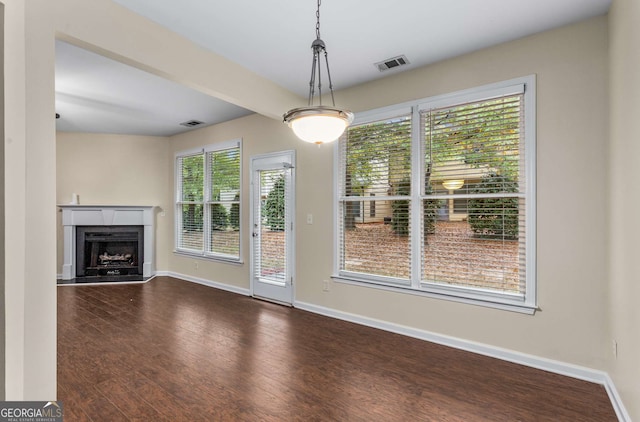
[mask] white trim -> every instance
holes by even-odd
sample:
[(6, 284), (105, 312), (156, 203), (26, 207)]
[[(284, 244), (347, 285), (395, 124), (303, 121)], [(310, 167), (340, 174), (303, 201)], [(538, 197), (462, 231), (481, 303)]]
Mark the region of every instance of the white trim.
[(341, 220), (338, 210), (339, 210), (339, 196), (342, 196), (341, 183), (342, 166), (340, 159), (340, 151), (343, 140), (347, 132), (345, 129), (345, 132), (337, 141), (333, 143), (333, 161), (332, 184), (332, 232), (333, 236), (332, 241), (332, 274), (337, 274), (340, 270), (340, 241), (339, 237), (340, 233), (338, 225)]
[(84, 283), (85, 282), (77, 283), (57, 283), (56, 286), (59, 287), (82, 286), (100, 286), (113, 285), (136, 284), (145, 284), (152, 279), (136, 281), (126, 281), (110, 282), (106, 282)]
[[(209, 206), (212, 202), (210, 197), (211, 189), (210, 153), (238, 148), (239, 154), (239, 183), (240, 189), (239, 204), (239, 219), (242, 215), (243, 202), (241, 193), (243, 184), (243, 158), (242, 137), (229, 140), (183, 151), (175, 152), (173, 173), (174, 183), (173, 189), (174, 203), (174, 219), (173, 223), (174, 233), (173, 245), (175, 253), (201, 258), (224, 263), (242, 263), (243, 249), (243, 241), (239, 242), (238, 256), (218, 254), (209, 251), (211, 244), (210, 236), (206, 235), (209, 222)], [(182, 201), (180, 188), (178, 169), (178, 159), (198, 155), (202, 155), (204, 168), (203, 192), (203, 201)], [(190, 250), (186, 248), (181, 248), (178, 244), (180, 237), (180, 228), (182, 223), (179, 219), (181, 215), (181, 206), (190, 203), (203, 206), (203, 250)], [(239, 227), (239, 237), (241, 240), (244, 231), (240, 222)]]
[(606, 372), (511, 350), (418, 329), (358, 315), (295, 300), (294, 307), (298, 309), (337, 319), (346, 321), (446, 346), (530, 367), (581, 380), (603, 385), (611, 401), (613, 407), (619, 420), (623, 422), (632, 422), (610, 377)]
[(523, 79), (525, 84), (525, 91), (532, 91), (532, 95), (525, 94), (523, 99), (525, 111), (524, 119), (525, 129), (525, 174), (527, 201), (525, 206), (526, 254), (526, 274), (525, 278), (526, 286), (526, 304), (530, 306), (537, 306), (537, 217), (536, 213), (537, 207), (537, 189), (536, 185), (537, 175), (537, 160), (536, 156), (537, 144), (536, 84), (536, 75), (531, 75)]
[(155, 271), (155, 212), (156, 206), (120, 205), (97, 205), (61, 204), (57, 206), (62, 209), (62, 222), (64, 235), (63, 242), (63, 253), (62, 280), (69, 280), (76, 277), (76, 226), (143, 226), (144, 233), (143, 246), (143, 252), (142, 277), (151, 277)]
[(624, 422), (632, 422), (632, 420), (624, 405), (622, 400), (609, 374), (605, 373), (605, 380), (604, 384), (603, 384), (611, 402), (619, 421)]
[(420, 111), (425, 110), (454, 107), (471, 102), (488, 100), (495, 98), (521, 94), (525, 92), (525, 84), (529, 84), (529, 79), (533, 76), (518, 78), (513, 80), (505, 81), (479, 87), (456, 92), (449, 94), (444, 94), (418, 101)]
[(233, 139), (214, 144), (210, 144), (203, 147), (202, 150), (205, 153), (209, 152), (213, 152), (236, 148), (241, 148), (241, 144), (242, 138)]
[(156, 273), (149, 278), (145, 280), (133, 281), (129, 281), (107, 282), (100, 282), (90, 283), (92, 282), (87, 283), (83, 282), (77, 283), (57, 283), (57, 286), (63, 287), (74, 286), (97, 286), (112, 285), (135, 284), (144, 284), (154, 279), (157, 275)]
[[(296, 289), (295, 252), (296, 226), (295, 216), (296, 212), (295, 200), (296, 194), (295, 182), (296, 176), (296, 150), (285, 150), (250, 156), (250, 198), (249, 202), (251, 235), (250, 240), (250, 295), (290, 306), (294, 301)], [(253, 236), (254, 221), (256, 220), (256, 201), (260, 201), (256, 197), (260, 195), (260, 186), (255, 186), (255, 177), (258, 171), (276, 169), (283, 168), (289, 170), (285, 176), (288, 186), (286, 190), (289, 194), (285, 201), (285, 208), (286, 263), (285, 286), (266, 292), (264, 288), (269, 283), (263, 280), (257, 280), (256, 275), (255, 259), (257, 238)], [(256, 286), (259, 290), (256, 294)]]
[(400, 117), (409, 116), (412, 114), (412, 106), (414, 102), (397, 105), (389, 106), (369, 111), (358, 113), (351, 126), (356, 126), (383, 120), (389, 120)]
[(180, 157), (185, 157), (197, 155), (201, 154), (205, 151), (203, 147), (197, 147), (199, 148), (194, 148), (186, 150), (176, 152), (174, 155), (174, 160)]
[(249, 289), (233, 286), (228, 284), (183, 274), (170, 271), (158, 271), (155, 276), (163, 276), (170, 277), (198, 284), (204, 285), (210, 287), (215, 288), (226, 291), (239, 294), (245, 296), (251, 296)]
[[(537, 308), (526, 305), (524, 301), (515, 301), (507, 302), (504, 296), (497, 296), (493, 291), (483, 295), (475, 294), (471, 291), (464, 291), (464, 288), (449, 288), (442, 286), (423, 288), (425, 287), (414, 288), (407, 282), (403, 284), (386, 281), (381, 276), (364, 278), (359, 278), (348, 275), (334, 275), (330, 277), (337, 282), (365, 288), (372, 288), (400, 293), (445, 300), (454, 302), (486, 307), (531, 315), (535, 314)], [(495, 301), (491, 301), (491, 297), (495, 297)]]
[(226, 256), (221, 254), (217, 255), (210, 253), (205, 254), (199, 251), (195, 251), (186, 249), (176, 249), (172, 251), (175, 255), (192, 258), (224, 263), (237, 264), (244, 264), (244, 262), (241, 258), (237, 258), (229, 255)]
[[(423, 223), (423, 218), (417, 217), (423, 215), (423, 201), (418, 199), (424, 191), (424, 163), (423, 142), (415, 142), (421, 138), (420, 114), (417, 107), (413, 107), (411, 119), (411, 162), (410, 207), (410, 215), (409, 213), (410, 224), (414, 224), (417, 220), (420, 223), (411, 231), (410, 240), (410, 268), (411, 270), (410, 281), (412, 289), (418, 289), (420, 285), (422, 266), (413, 264), (422, 261)], [(413, 181), (419, 181), (417, 184)]]
[[(340, 268), (341, 231), (338, 227), (341, 220), (339, 213), (340, 203), (350, 200), (342, 197), (342, 165), (341, 146), (347, 137), (342, 136), (334, 149), (333, 240), (333, 277), (347, 283), (365, 285), (369, 287), (400, 291), (404, 293), (422, 295), (529, 314), (534, 314), (537, 308), (536, 275), (536, 131), (536, 74), (508, 80), (380, 108), (358, 113), (355, 121), (356, 125), (411, 113), (412, 119), (412, 147), (411, 151), (412, 163), (411, 222), (412, 226), (411, 247), (411, 277), (408, 283), (412, 288), (398, 288), (389, 284), (375, 276), (365, 274), (353, 276)], [(495, 291), (464, 288), (457, 289), (428, 284), (421, 280), (421, 257), (422, 251), (421, 238), (415, 235), (422, 233), (422, 199), (426, 197), (423, 193), (424, 153), (420, 134), (422, 130), (419, 117), (419, 110), (425, 110), (512, 95), (523, 94), (524, 108), (524, 168), (526, 184), (526, 193), (504, 193), (490, 196), (525, 198), (526, 273), (525, 278), (526, 288), (524, 297), (515, 297)], [(458, 199), (482, 197), (475, 194), (455, 195)], [(435, 195), (434, 198), (450, 198), (452, 195)], [(380, 200), (377, 196), (366, 200)]]

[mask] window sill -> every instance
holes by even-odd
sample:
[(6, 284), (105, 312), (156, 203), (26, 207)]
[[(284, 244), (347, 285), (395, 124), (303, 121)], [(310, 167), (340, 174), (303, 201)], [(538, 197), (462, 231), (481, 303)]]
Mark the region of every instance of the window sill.
[(494, 300), (490, 297), (483, 298), (458, 295), (452, 293), (438, 292), (426, 290), (420, 290), (407, 286), (392, 285), (374, 281), (336, 275), (330, 277), (337, 282), (345, 284), (394, 292), (451, 301), (461, 303), (520, 313), (534, 315), (539, 308), (522, 303), (508, 303)]
[(183, 250), (174, 250), (173, 252), (175, 255), (192, 258), (199, 259), (216, 262), (241, 265), (245, 263), (239, 258), (220, 256), (216, 255), (207, 255), (202, 253), (185, 251)]

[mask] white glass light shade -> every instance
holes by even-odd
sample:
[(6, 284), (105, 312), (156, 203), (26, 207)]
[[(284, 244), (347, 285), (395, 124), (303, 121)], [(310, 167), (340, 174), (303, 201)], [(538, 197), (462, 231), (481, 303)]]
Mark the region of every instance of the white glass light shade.
[(353, 120), (353, 113), (347, 111), (329, 107), (320, 106), (312, 107), (292, 109), (284, 115), (284, 122), (290, 126), (297, 137), (306, 142), (319, 144), (332, 142), (339, 138), (347, 127)]
[(461, 188), (464, 184), (464, 180), (456, 179), (452, 180), (448, 180), (442, 183), (445, 188), (449, 190), (456, 190)]

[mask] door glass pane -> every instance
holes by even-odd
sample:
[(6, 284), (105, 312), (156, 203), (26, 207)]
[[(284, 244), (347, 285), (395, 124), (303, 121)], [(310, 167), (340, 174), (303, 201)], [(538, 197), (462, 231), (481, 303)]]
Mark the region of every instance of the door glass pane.
[(287, 188), (286, 184), (285, 169), (260, 171), (260, 199), (259, 222), (260, 226), (258, 232), (259, 242), (256, 259), (257, 276), (262, 279), (284, 285), (286, 278), (286, 238), (285, 234), (288, 219), (286, 214), (287, 210), (285, 202)]

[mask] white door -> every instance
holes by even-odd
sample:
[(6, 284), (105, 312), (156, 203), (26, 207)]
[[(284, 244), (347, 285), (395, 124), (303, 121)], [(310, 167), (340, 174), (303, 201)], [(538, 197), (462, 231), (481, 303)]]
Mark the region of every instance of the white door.
[(251, 259), (251, 290), (253, 296), (284, 304), (291, 305), (293, 300), (293, 265), (294, 237), (293, 233), (294, 223), (293, 218), (294, 190), (294, 171), (295, 151), (287, 151), (251, 157), (251, 222), (252, 226)]

